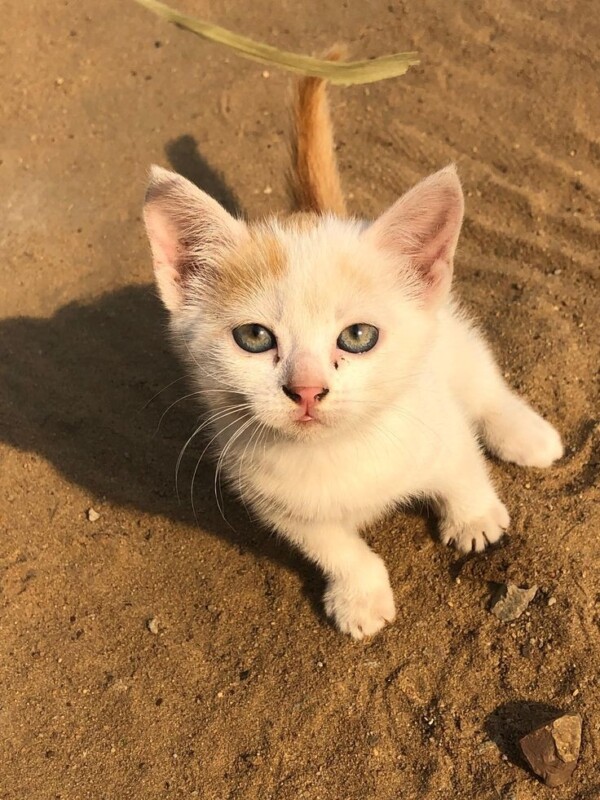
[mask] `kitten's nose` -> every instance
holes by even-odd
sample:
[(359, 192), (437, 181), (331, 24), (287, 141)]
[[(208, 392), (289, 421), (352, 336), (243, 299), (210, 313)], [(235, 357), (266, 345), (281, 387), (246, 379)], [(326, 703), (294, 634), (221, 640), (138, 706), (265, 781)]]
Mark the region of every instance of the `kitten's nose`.
[(309, 408), (324, 398), (328, 394), (329, 389), (322, 387), (290, 386), (284, 386), (282, 388), (283, 392), (294, 402)]

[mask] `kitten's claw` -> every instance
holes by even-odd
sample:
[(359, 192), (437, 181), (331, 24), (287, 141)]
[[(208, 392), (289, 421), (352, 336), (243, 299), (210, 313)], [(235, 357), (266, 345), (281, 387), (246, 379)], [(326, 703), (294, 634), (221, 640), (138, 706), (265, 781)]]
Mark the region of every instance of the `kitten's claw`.
[(454, 544), (459, 551), (465, 553), (483, 551), (486, 547), (499, 541), (509, 524), (509, 515), (504, 505), (499, 501), (483, 515), (465, 522), (456, 520), (446, 519), (442, 521), (440, 528), (440, 539), (446, 545)]
[(369, 564), (369, 568), (353, 575), (330, 579), (324, 598), (324, 605), (327, 615), (335, 622), (336, 626), (341, 632), (350, 634), (353, 638), (358, 640), (376, 633), (395, 618), (395, 604), (386, 568), (378, 557), (375, 562)]

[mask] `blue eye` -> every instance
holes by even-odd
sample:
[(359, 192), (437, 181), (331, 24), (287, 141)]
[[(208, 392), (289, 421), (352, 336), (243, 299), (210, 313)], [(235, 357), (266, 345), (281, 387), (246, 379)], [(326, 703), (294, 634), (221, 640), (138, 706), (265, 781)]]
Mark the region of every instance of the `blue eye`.
[(337, 347), (347, 352), (357, 354), (366, 352), (372, 349), (377, 343), (379, 336), (379, 331), (375, 326), (364, 323), (356, 323), (344, 329), (337, 338)]
[(256, 323), (251, 323), (239, 326), (233, 329), (232, 334), (235, 341), (240, 348), (251, 353), (261, 353), (273, 349), (276, 345), (276, 340), (273, 333), (261, 325)]

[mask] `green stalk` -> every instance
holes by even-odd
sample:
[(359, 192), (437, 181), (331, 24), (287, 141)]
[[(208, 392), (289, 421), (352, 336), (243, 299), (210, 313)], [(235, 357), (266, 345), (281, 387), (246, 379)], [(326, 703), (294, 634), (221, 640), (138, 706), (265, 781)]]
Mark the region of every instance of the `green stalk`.
[(259, 43), (221, 27), (185, 15), (156, 0), (134, 0), (140, 4), (170, 22), (201, 37), (226, 46), (236, 51), (242, 56), (269, 66), (275, 65), (294, 73), (323, 78), (333, 84), (346, 85), (370, 83), (403, 75), (410, 67), (419, 63), (415, 52), (398, 53), (369, 60), (346, 62), (335, 62), (280, 50), (267, 44)]

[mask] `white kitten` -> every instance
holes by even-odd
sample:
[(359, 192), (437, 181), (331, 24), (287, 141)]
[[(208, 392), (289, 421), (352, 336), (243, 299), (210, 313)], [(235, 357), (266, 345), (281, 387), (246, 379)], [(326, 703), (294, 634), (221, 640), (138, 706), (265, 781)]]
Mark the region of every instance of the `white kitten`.
[(442, 170), (414, 187), (371, 225), (346, 219), (333, 152), (329, 116), (323, 84), (310, 78), (298, 86), (294, 147), (295, 193), (299, 207), (315, 212), (249, 224), (233, 218), (215, 201), (180, 176), (154, 167), (144, 212), (160, 293), (171, 314), (172, 331), (208, 409), (219, 462), (231, 485), (263, 520), (319, 565), (326, 576), (325, 608), (340, 630), (358, 638), (375, 633), (395, 616), (394, 600), (385, 564), (362, 540), (358, 531), (398, 504), (416, 497), (430, 497), (439, 509), (441, 540), (463, 551), (479, 551), (499, 540), (510, 519), (490, 480), (478, 437), (500, 458), (526, 466), (547, 467), (564, 453), (559, 434), (506, 386), (480, 333), (455, 306), (450, 297), (453, 259), (463, 216), (463, 194), (454, 166)]

